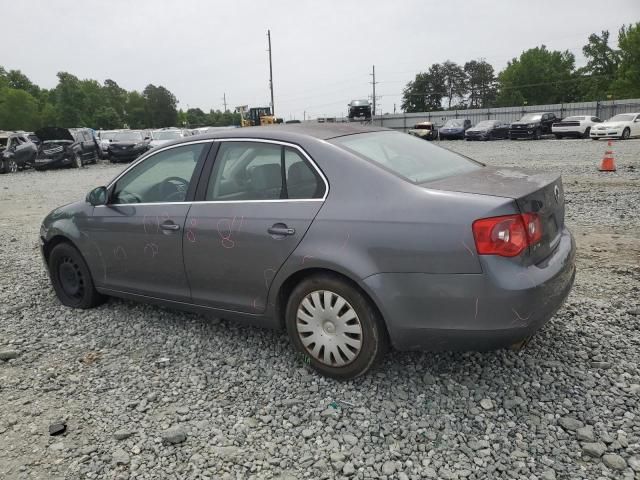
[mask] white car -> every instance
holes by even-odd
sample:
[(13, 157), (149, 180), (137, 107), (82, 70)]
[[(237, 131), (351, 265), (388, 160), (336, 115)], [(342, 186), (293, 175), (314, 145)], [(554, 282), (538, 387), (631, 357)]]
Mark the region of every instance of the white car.
[(166, 128), (168, 129), (157, 130), (151, 131), (151, 137), (150, 146), (155, 147), (163, 145), (171, 141), (180, 139), (186, 136), (190, 136), (192, 132), (175, 128)]
[(593, 127), (602, 123), (603, 122), (600, 118), (593, 116), (570, 116), (552, 124), (552, 132), (556, 138), (560, 139), (564, 137), (576, 137), (589, 138)]
[(619, 138), (624, 140), (632, 137), (636, 137), (640, 136), (640, 113), (625, 113), (616, 115), (608, 120), (591, 129), (590, 136), (592, 139), (605, 138)]

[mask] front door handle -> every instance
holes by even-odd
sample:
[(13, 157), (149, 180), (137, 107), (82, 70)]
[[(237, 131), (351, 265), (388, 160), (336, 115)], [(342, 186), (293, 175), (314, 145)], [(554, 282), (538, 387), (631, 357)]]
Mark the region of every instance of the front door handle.
[(285, 224), (281, 223), (277, 223), (268, 229), (268, 234), (273, 235), (281, 236), (294, 235), (295, 233), (295, 229), (289, 227)]
[(176, 231), (180, 229), (180, 227), (178, 224), (172, 223), (164, 223), (160, 225), (160, 227), (161, 229), (171, 231)]

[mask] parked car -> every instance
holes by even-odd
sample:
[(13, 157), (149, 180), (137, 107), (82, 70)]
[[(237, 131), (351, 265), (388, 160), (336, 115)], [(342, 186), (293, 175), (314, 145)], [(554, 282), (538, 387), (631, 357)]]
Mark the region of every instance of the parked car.
[(85, 200), (57, 208), (44, 219), (40, 232), (41, 249), (56, 295), (65, 306), (87, 309), (102, 303), (108, 294), (274, 327), (286, 327), (294, 345), (317, 371), (339, 379), (361, 375), (382, 358), (388, 343), (398, 349), (485, 349), (514, 344), (529, 338), (554, 314), (568, 294), (574, 279), (575, 242), (564, 221), (564, 197), (560, 175), (502, 167), (489, 167), (420, 139), (384, 128), (309, 123), (301, 125), (244, 129), (185, 139), (148, 153), (105, 185), (91, 190)]
[(439, 139), (464, 139), (466, 130), (471, 128), (471, 119), (448, 119), (445, 123), (439, 130)]
[(0, 132), (0, 173), (14, 173), (21, 169), (32, 165), (35, 159), (37, 152), (37, 147), (27, 136), (26, 132)]
[(348, 113), (348, 121), (367, 121), (371, 120), (372, 116), (372, 105), (369, 100), (363, 99), (365, 100), (353, 100), (347, 105)]
[(117, 132), (114, 136), (109, 145), (108, 151), (109, 159), (113, 163), (125, 161), (132, 161), (150, 149), (150, 136), (146, 135), (141, 131), (130, 130)]
[(25, 132), (25, 134), (30, 141), (33, 142), (37, 148), (40, 144), (41, 143), (39, 138), (32, 132)]
[(171, 141), (176, 140), (183, 138), (187, 136), (192, 136), (191, 132), (187, 130), (173, 129), (163, 129), (161, 130), (155, 130), (150, 132), (150, 141), (149, 143), (150, 147), (154, 147), (158, 146), (163, 145)]
[(99, 148), (94, 139), (90, 129), (84, 128), (74, 128), (74, 129), (55, 127), (45, 127), (35, 131), (36, 135), (41, 141), (35, 161), (34, 166), (36, 170), (41, 170), (69, 166), (79, 168), (88, 163), (97, 163), (99, 155)]
[(425, 140), (432, 140), (437, 138), (438, 130), (432, 122), (424, 121), (426, 122), (421, 122), (414, 125), (413, 129), (408, 130), (408, 133), (415, 136)]
[(554, 113), (546, 112), (542, 112), (538, 113), (527, 113), (518, 121), (511, 124), (509, 132), (509, 137), (513, 140), (521, 138), (539, 140), (543, 134), (551, 133), (552, 129), (552, 124), (558, 120)]
[(602, 123), (602, 120), (594, 116), (571, 116), (565, 118), (558, 122), (552, 124), (552, 132), (558, 140), (565, 137), (589, 138), (592, 127), (601, 123)]
[(100, 149), (101, 157), (107, 159), (109, 155), (109, 146), (111, 141), (120, 130), (102, 130), (98, 132), (98, 136), (99, 140), (98, 141)]
[(619, 138), (625, 140), (634, 137), (640, 136), (640, 113), (625, 113), (616, 115), (606, 121), (591, 129), (590, 136), (592, 139), (607, 138)]
[(483, 120), (473, 127), (468, 129), (465, 133), (465, 140), (483, 140), (504, 139), (508, 138), (510, 125), (504, 122), (497, 120)]

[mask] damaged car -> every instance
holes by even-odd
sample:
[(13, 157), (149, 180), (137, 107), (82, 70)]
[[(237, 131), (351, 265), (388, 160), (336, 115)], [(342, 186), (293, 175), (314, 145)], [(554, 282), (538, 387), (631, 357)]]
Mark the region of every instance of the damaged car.
[(41, 141), (35, 161), (34, 166), (35, 170), (43, 170), (51, 168), (70, 167), (79, 168), (89, 163), (97, 163), (99, 156), (99, 148), (90, 130), (85, 128), (74, 128), (74, 129), (55, 127), (44, 127), (35, 132), (36, 135)]
[(130, 130), (117, 132), (111, 140), (108, 149), (109, 160), (113, 163), (120, 162), (130, 162), (149, 150), (151, 148), (150, 143), (151, 138), (145, 132)]
[(0, 132), (0, 173), (14, 173), (21, 169), (31, 165), (36, 157), (37, 149), (36, 145), (30, 140), (24, 132)]

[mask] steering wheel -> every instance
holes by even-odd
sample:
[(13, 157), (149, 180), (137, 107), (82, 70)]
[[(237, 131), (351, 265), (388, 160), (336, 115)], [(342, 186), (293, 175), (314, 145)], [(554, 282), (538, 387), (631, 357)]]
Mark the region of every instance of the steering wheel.
[(166, 202), (177, 201), (183, 201), (186, 196), (189, 184), (189, 182), (181, 177), (173, 176), (165, 179), (159, 186), (159, 193), (161, 198)]

